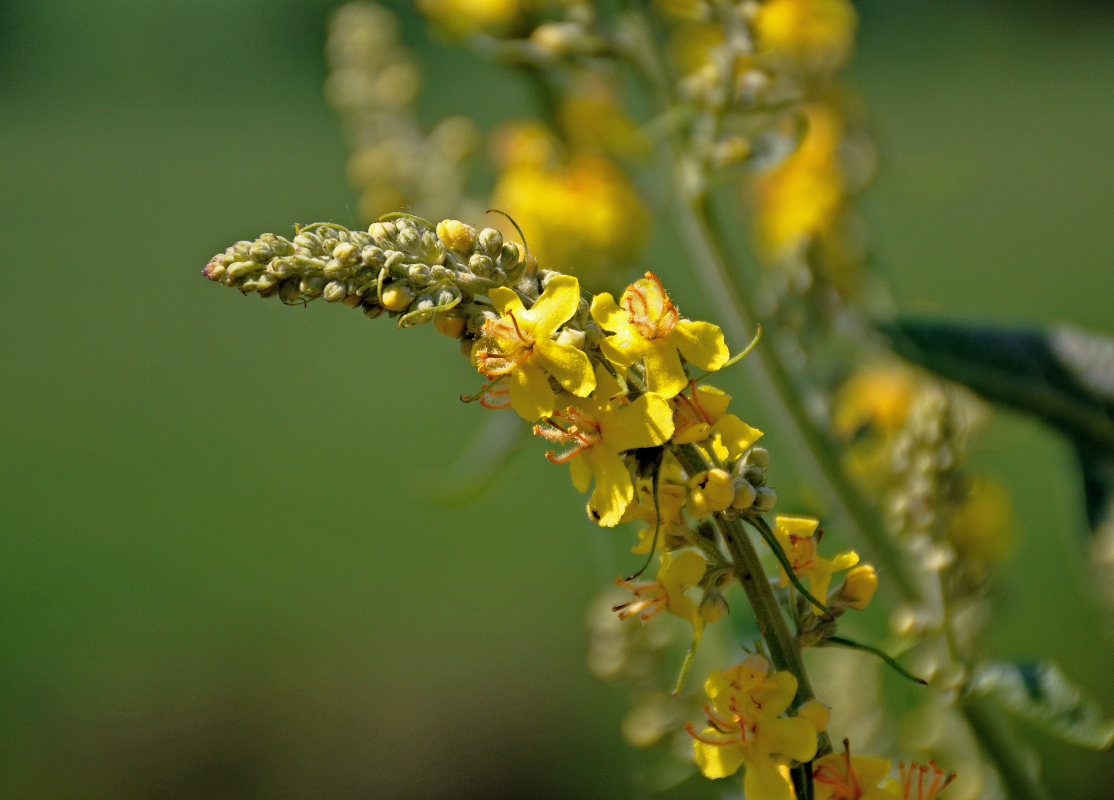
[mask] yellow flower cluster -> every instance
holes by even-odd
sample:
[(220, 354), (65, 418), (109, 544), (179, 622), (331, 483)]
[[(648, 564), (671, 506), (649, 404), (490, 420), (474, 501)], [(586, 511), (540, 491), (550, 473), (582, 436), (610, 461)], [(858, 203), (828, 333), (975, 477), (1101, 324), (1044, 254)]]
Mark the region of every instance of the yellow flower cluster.
[[(592, 287), (602, 285), (618, 265), (629, 264), (643, 243), (649, 222), (646, 207), (628, 175), (611, 156), (585, 144), (604, 140), (595, 137), (600, 120), (609, 121), (607, 127), (611, 132), (628, 130), (614, 115), (615, 103), (605, 112), (606, 105), (589, 99), (561, 107), (568, 145), (564, 145), (543, 125), (526, 121), (506, 126), (496, 138), (495, 157), (500, 169), (492, 194), (492, 205), (507, 212), (529, 235), (529, 251), (550, 268), (576, 275)], [(616, 146), (633, 146), (624, 136)]]

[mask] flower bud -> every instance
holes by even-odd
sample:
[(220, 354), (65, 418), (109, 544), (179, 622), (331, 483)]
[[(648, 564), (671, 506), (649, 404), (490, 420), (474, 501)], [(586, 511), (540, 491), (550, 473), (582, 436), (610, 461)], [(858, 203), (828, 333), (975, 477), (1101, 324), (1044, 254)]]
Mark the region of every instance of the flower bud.
[(754, 503), (757, 497), (757, 491), (755, 487), (744, 479), (737, 478), (733, 482), (735, 489), (735, 493), (731, 505), (738, 510), (745, 510), (750, 508)]
[(469, 260), (468, 265), (473, 274), (482, 277), (487, 277), (491, 275), (494, 268), (494, 263), (490, 257), (479, 253), (474, 253)]
[(752, 507), (755, 512), (764, 513), (770, 511), (776, 503), (777, 497), (776, 492), (771, 488), (767, 486), (762, 486), (757, 489), (756, 494), (756, 498)]
[(765, 447), (752, 447), (746, 454), (745, 459), (747, 466), (754, 467), (764, 470), (768, 467), (770, 460), (769, 452), (766, 448)]
[(447, 248), (461, 254), (468, 254), (475, 248), (477, 233), (475, 228), (460, 221), (449, 219), (438, 223), (436, 231), (438, 239)]
[(382, 303), (383, 307), (390, 311), (400, 312), (405, 310), (409, 307), (415, 296), (412, 290), (405, 283), (395, 283), (383, 289), (382, 294)]
[(452, 338), (457, 338), (461, 336), (465, 329), (466, 321), (464, 317), (455, 314), (443, 313), (437, 313), (434, 317), (434, 327), (439, 333)]
[(726, 470), (717, 468), (697, 474), (690, 480), (690, 499), (695, 509), (704, 511), (700, 516), (717, 511), (721, 511), (730, 506), (734, 497), (734, 490), (732, 478)]
[(354, 245), (348, 242), (342, 242), (332, 249), (332, 257), (338, 265), (346, 268), (355, 267), (359, 260), (359, 249)]
[(484, 228), (478, 235), (478, 244), (480, 248), (489, 258), (494, 258), (498, 256), (502, 250), (504, 242), (502, 235), (497, 229), (491, 228)]
[(838, 607), (853, 608), (861, 611), (867, 606), (878, 588), (879, 581), (876, 570), (871, 564), (861, 564), (848, 571), (842, 583), (828, 595), (828, 605), (834, 609)]
[(724, 597), (719, 591), (713, 590), (706, 591), (699, 605), (698, 610), (699, 615), (706, 623), (710, 624), (715, 622), (729, 612), (729, 607)]
[(342, 281), (333, 280), (326, 284), (322, 292), (322, 295), (326, 302), (337, 302), (344, 299), (347, 295), (347, 289), (346, 284)]

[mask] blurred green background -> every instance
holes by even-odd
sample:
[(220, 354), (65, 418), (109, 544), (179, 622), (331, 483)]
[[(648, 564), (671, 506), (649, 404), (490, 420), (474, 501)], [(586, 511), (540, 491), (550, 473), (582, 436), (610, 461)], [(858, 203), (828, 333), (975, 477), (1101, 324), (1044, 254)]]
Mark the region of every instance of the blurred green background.
[[(448, 472), (446, 461), (478, 431), (483, 412), (455, 399), (477, 381), (451, 345), (428, 329), (407, 330), (319, 303), (302, 310), (239, 295), (201, 279), (209, 256), (238, 239), (317, 220), (356, 224), (339, 127), (321, 97), (325, 0), (0, 2), (0, 215), (6, 226), (3, 379), (0, 410), (0, 798), (632, 797), (631, 756), (617, 733), (623, 703), (584, 667), (583, 606), (624, 568), (609, 535), (590, 526), (563, 470), (549, 469), (533, 442), (478, 497), (445, 507), (432, 487)], [(868, 103), (884, 160), (862, 207), (903, 310), (1014, 322), (1068, 320), (1111, 333), (1114, 236), (1114, 15), (1107, 4), (873, 2), (862, 3), (858, 56), (848, 74)], [(1079, 489), (1070, 450), (1029, 421), (1002, 414), (986, 434), (979, 464), (1002, 473), (1016, 494), (1021, 543), (996, 603), (999, 653), (1053, 656), (1113, 711), (1111, 616), (1089, 600)], [(526, 89), (442, 45), (411, 38), (423, 51), (428, 117), (471, 109), (477, 92), (489, 99), (481, 121), (526, 110)], [(1114, 759), (1036, 738), (1055, 796), (1107, 798)], [(770, 436), (775, 484), (793, 498), (795, 473)], [(676, 793), (710, 798), (729, 788), (694, 782)], [(678, 292), (690, 317), (701, 315), (700, 294), (690, 287)], [(649, 259), (668, 281), (684, 269)], [(767, 427), (756, 408), (747, 421)]]

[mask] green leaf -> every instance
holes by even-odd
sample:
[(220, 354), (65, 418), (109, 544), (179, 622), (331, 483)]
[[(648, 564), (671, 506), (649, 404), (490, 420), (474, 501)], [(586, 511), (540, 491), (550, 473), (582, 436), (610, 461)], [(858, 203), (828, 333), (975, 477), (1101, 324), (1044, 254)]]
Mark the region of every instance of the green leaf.
[(909, 320), (897, 320), (877, 326), (887, 335), (898, 353), (946, 378), (965, 385), (987, 399), (1036, 416), (1070, 436), (1079, 446), (1114, 457), (1114, 341), (1066, 327), (1050, 329), (1011, 329), (992, 326)]
[(972, 693), (990, 697), (1004, 709), (1034, 724), (1051, 734), (1070, 743), (1099, 750), (1109, 747), (1114, 743), (1114, 720), (1102, 716), (1101, 710), (1072, 683), (1054, 663), (1045, 661), (1012, 663), (998, 662), (982, 665), (975, 670), (969, 688)]

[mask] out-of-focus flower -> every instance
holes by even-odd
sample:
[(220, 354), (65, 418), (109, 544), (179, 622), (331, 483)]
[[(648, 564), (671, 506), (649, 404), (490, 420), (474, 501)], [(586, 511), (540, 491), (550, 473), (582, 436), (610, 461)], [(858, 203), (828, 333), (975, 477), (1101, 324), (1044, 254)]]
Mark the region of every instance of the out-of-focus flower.
[(541, 5), (540, 0), (416, 0), (417, 9), (439, 28), (450, 35), (462, 37), (481, 31), (494, 34), (504, 33), (512, 29), (524, 19), (525, 14)]
[(857, 16), (853, 6), (846, 0), (768, 0), (760, 5), (753, 22), (759, 49), (778, 57), (788, 57), (808, 72), (829, 71), (841, 66), (850, 54), (857, 25)]
[(966, 495), (956, 508), (951, 518), (947, 533), (948, 539), (962, 560), (989, 562), (998, 561), (1008, 554), (1014, 544), (1016, 530), (1009, 493), (1002, 485), (988, 478), (979, 476), (975, 479)]
[(504, 132), (500, 138), (503, 167), (492, 193), (492, 205), (507, 213), (527, 232), (530, 251), (544, 267), (578, 275), (589, 286), (602, 286), (616, 267), (631, 262), (643, 243), (648, 221), (648, 214), (629, 177), (609, 158), (596, 152), (577, 150), (564, 157), (562, 147), (538, 125), (529, 123), (524, 127)]
[(813, 104), (802, 109), (806, 122), (805, 130), (796, 150), (778, 166), (755, 181), (755, 193), (757, 212), (756, 222), (761, 247), (768, 258), (779, 258), (797, 251), (811, 240), (829, 235), (840, 218), (845, 200), (845, 177), (839, 161), (839, 149), (843, 134), (842, 121), (834, 109), (820, 104)]

